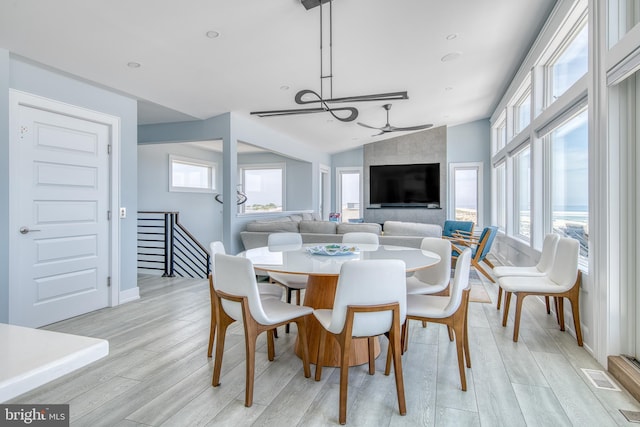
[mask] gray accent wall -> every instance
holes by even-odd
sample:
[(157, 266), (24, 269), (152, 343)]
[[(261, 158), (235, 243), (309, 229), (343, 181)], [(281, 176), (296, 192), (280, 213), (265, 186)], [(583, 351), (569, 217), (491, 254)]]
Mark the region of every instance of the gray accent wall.
[[(427, 223), (442, 225), (446, 218), (447, 176), (447, 130), (445, 126), (435, 128), (364, 145), (363, 189), (364, 193), (364, 222), (383, 223), (388, 220)], [(369, 166), (373, 165), (416, 164), (422, 163), (440, 163), (440, 204), (441, 208), (436, 209), (420, 208), (373, 208), (369, 202), (370, 188)]]
[[(8, 238), (4, 233), (8, 233), (8, 196), (10, 183), (7, 176), (9, 149), (9, 128), (8, 119), (9, 89), (14, 89), (114, 116), (120, 118), (120, 206), (126, 207), (129, 212), (136, 212), (137, 205), (137, 101), (133, 99), (74, 78), (57, 71), (21, 58), (10, 55), (6, 50), (0, 50), (0, 136), (0, 161), (4, 165), (0, 169), (5, 176), (0, 185), (0, 198), (5, 201), (0, 210), (0, 238), (0, 266), (0, 321), (8, 321), (8, 267), (6, 263), (8, 259)], [(120, 291), (137, 287), (136, 234), (136, 215), (130, 215), (125, 219), (120, 220)]]

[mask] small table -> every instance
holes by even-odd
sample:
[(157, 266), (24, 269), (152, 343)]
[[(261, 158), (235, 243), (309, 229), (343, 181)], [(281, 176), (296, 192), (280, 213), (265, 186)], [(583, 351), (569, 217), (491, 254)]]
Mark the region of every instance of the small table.
[[(357, 250), (349, 255), (312, 255), (306, 249), (310, 247), (329, 245), (333, 243), (319, 244), (315, 243), (301, 246), (263, 247), (248, 250), (238, 255), (252, 260), (255, 270), (308, 275), (307, 285), (303, 304), (315, 309), (332, 308), (342, 262), (354, 260), (397, 259), (405, 262), (407, 272), (416, 271), (438, 263), (441, 258), (435, 253), (415, 248), (385, 245), (356, 244)], [(310, 359), (311, 363), (317, 364), (317, 355), (321, 326), (314, 317), (310, 316), (307, 326)], [(366, 338), (353, 340), (349, 362), (350, 366), (360, 365), (368, 362), (368, 346)], [(339, 345), (328, 335), (325, 347), (325, 356), (326, 366), (339, 366)], [(380, 347), (376, 339), (375, 357), (380, 353)], [(300, 356), (299, 344), (296, 340), (296, 354)]]

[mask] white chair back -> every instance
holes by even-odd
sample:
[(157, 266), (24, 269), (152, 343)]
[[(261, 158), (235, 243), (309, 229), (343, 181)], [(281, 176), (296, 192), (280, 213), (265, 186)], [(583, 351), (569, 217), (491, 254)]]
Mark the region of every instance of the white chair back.
[(270, 250), (272, 249), (278, 251), (286, 251), (298, 249), (302, 246), (303, 243), (301, 233), (285, 232), (279, 232), (277, 233), (272, 233), (268, 235), (268, 246)]
[[(406, 315), (406, 290), (405, 263), (400, 260), (365, 260), (361, 261), (349, 261), (342, 264), (335, 297), (331, 321), (328, 330), (336, 335), (343, 331), (346, 319), (347, 305), (373, 305), (399, 302), (400, 312), (400, 324), (404, 323)], [(356, 313), (351, 336), (373, 336), (381, 334), (390, 330), (392, 323), (392, 312)]]
[(469, 285), (469, 278), (471, 254), (471, 248), (466, 248), (457, 258), (454, 276), (451, 289), (449, 302), (443, 311), (443, 317), (447, 317), (453, 315), (459, 308), (462, 302), (462, 294), (463, 290), (467, 289)]
[(423, 282), (432, 285), (444, 285), (450, 281), (451, 271), (451, 242), (446, 239), (430, 237), (425, 237), (422, 241), (420, 249), (433, 252), (439, 255), (441, 259), (437, 264), (424, 269), (419, 270), (414, 273), (414, 277)]
[(549, 279), (556, 283), (561, 289), (566, 290), (570, 289), (575, 283), (577, 277), (578, 267), (579, 243), (576, 239), (561, 237), (558, 242), (557, 246), (556, 255), (551, 269), (549, 273)]
[[(258, 323), (267, 324), (269, 321), (263, 309), (259, 293), (252, 262), (246, 258), (218, 253), (215, 255), (214, 262), (216, 274), (215, 279), (216, 290), (235, 296), (247, 297), (249, 305), (249, 309), (252, 316)], [(242, 320), (242, 310), (240, 304), (226, 299), (222, 299), (222, 307), (229, 316), (236, 320)]]
[(215, 265), (214, 258), (216, 253), (226, 254), (226, 251), (223, 243), (219, 241), (214, 241), (210, 243), (210, 255), (211, 273), (215, 283)]
[(379, 245), (379, 239), (378, 235), (374, 233), (364, 232), (348, 232), (343, 235), (342, 239), (342, 243), (347, 244), (372, 244)]
[(548, 274), (551, 269), (556, 254), (557, 246), (560, 236), (554, 233), (550, 233), (545, 236), (543, 243), (541, 256), (536, 268), (540, 271), (544, 273)]

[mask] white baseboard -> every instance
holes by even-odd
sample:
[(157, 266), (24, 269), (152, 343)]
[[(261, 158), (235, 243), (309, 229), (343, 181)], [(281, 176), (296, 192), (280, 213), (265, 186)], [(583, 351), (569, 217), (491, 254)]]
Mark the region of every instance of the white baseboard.
[(133, 288), (120, 291), (119, 297), (119, 301), (121, 305), (122, 304), (134, 301), (140, 299), (139, 290), (137, 286)]

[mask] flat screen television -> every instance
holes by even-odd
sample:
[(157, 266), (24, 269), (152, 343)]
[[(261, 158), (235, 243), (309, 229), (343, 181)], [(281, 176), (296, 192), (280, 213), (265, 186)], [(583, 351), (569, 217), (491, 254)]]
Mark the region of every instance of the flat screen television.
[(431, 163), (429, 164), (407, 164), (385, 165), (370, 165), (370, 204), (392, 207), (440, 207), (440, 163)]

